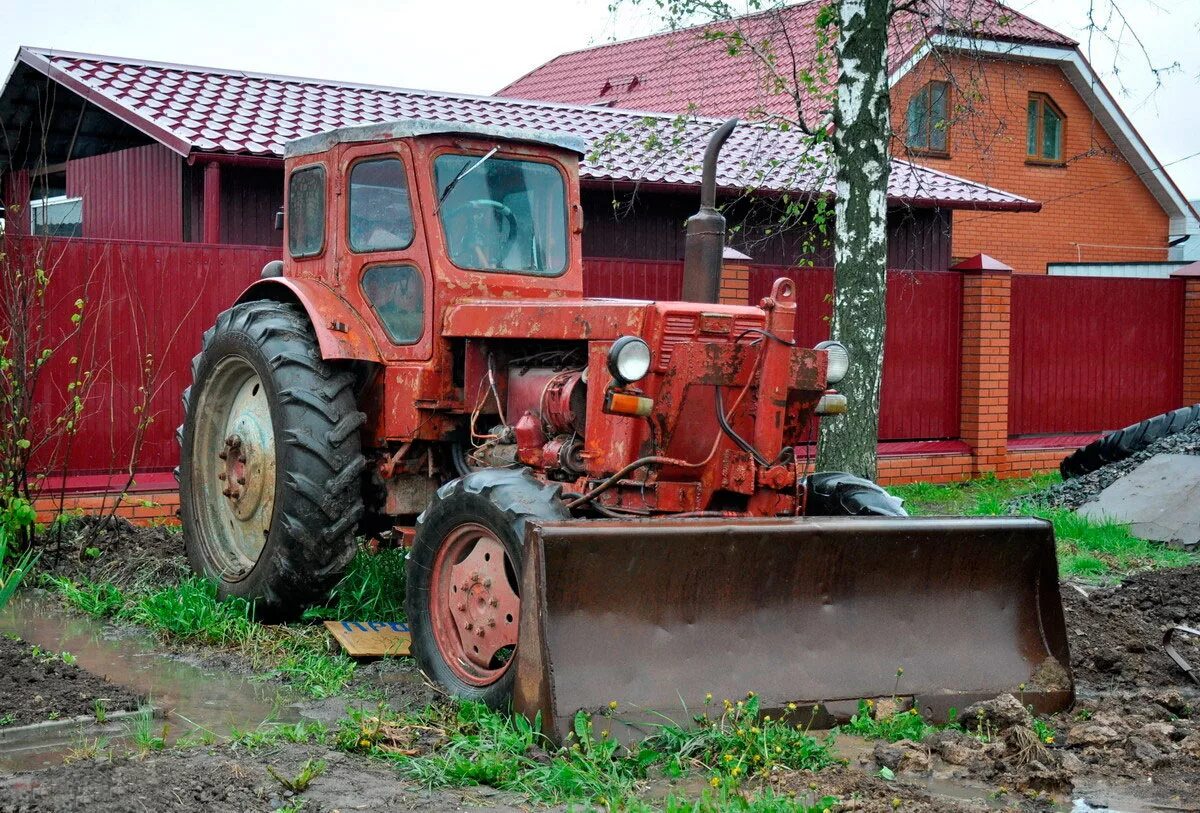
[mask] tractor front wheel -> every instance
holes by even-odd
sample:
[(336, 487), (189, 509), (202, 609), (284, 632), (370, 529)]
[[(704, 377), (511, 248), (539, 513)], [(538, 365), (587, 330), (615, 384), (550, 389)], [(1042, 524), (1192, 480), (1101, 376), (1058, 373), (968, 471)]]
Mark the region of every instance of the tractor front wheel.
[(807, 498), (806, 515), (815, 516), (908, 516), (901, 500), (891, 495), (877, 483), (843, 472), (824, 472), (811, 475), (807, 481)]
[(459, 698), (481, 701), (496, 709), (510, 701), (515, 674), (512, 665), (517, 643), (520, 600), (519, 593), (525, 526), (529, 520), (562, 520), (570, 517), (559, 496), (559, 487), (543, 484), (523, 470), (484, 469), (445, 484), (418, 519), (414, 543), (408, 561), (406, 608), (411, 632), (411, 653), (424, 673)]
[(353, 387), (354, 377), (323, 360), (309, 321), (296, 306), (272, 301), (256, 301), (236, 305), (218, 316), (215, 326), (205, 334), (201, 353), (193, 360), (193, 384), (184, 394), (185, 421), (178, 434), (181, 445), (180, 500), (187, 555), (194, 571), (217, 581), (220, 596), (237, 596), (252, 602), (261, 617), (284, 618), (297, 616), (308, 606), (324, 599), (355, 553), (354, 532), (364, 510), (359, 481), (365, 465), (358, 433), (366, 418), (357, 408)]

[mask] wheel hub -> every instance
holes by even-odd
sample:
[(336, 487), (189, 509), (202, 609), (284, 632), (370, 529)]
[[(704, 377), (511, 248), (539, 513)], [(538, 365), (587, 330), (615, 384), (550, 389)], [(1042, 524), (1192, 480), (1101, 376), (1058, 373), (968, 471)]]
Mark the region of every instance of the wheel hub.
[(432, 598), (435, 635), (447, 661), (458, 675), (472, 684), (485, 685), (497, 679), (508, 667), (509, 663), (502, 655), (502, 650), (516, 646), (520, 600), (506, 573), (506, 553), (502, 543), (480, 525), (461, 526), (449, 535), (435, 565), (435, 584), (441, 587)]

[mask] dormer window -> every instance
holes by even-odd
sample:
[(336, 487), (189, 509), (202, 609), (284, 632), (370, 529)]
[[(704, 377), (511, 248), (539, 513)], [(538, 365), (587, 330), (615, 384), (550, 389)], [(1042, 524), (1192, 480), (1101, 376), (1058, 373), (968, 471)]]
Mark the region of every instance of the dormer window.
[(906, 144), (912, 150), (937, 155), (948, 155), (948, 145), (947, 134), (949, 83), (942, 81), (931, 81), (918, 90), (910, 99), (907, 111), (907, 135)]
[(1027, 161), (1043, 163), (1058, 163), (1062, 161), (1065, 121), (1065, 117), (1048, 95), (1040, 93), (1032, 93), (1029, 98), (1028, 107), (1027, 146)]

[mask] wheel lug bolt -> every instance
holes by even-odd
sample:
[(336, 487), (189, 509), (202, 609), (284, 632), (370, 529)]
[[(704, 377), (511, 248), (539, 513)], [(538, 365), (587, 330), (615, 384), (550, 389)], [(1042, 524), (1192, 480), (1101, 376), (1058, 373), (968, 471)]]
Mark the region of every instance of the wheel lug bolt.
[(494, 627), (496, 626), (496, 622), (493, 618), (489, 618), (488, 621), (488, 627)]
[(493, 597), (490, 601), (489, 604), (493, 608), (498, 606), (498, 599)]
[(219, 459), (223, 460), (227, 460), (228, 455), (226, 451), (221, 451), (218, 455)]
[(492, 585), (492, 580), (490, 579), (485, 579), (482, 585), (486, 588), (490, 588)]
[(246, 481), (245, 477), (238, 477), (236, 482), (240, 485), (245, 485)]
[(465, 629), (469, 631), (473, 629), (474, 627), (473, 622), (469, 622), (465, 625)]
[(217, 476), (220, 481), (224, 481), (228, 478), (225, 472), (220, 472)]
[(479, 637), (484, 637), (485, 635), (485, 631), (481, 626), (477, 631), (478, 638)]
[(223, 496), (228, 497), (232, 497), (232, 490), (227, 488), (222, 491)]
[(457, 610), (461, 612), (465, 611), (467, 606), (463, 603), (459, 603), (457, 606)]

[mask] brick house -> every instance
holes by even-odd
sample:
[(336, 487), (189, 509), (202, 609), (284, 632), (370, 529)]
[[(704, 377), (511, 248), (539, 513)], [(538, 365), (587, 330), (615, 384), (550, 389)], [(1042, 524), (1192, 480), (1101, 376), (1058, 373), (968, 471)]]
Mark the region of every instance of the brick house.
[[(1047, 273), (1050, 263), (1165, 262), (1172, 247), (1187, 236), (1197, 216), (1078, 49), (1077, 42), (993, 0), (928, 0), (913, 13), (899, 13), (892, 23), (889, 59), (894, 155), (1041, 201), (1038, 215), (1016, 217), (999, 213), (955, 212), (952, 253), (958, 260), (983, 252), (998, 256), (1020, 273)], [(816, 53), (815, 18), (821, 3), (808, 2), (752, 16), (563, 54), (499, 90), (500, 96), (718, 116), (796, 116), (796, 103), (789, 90), (788, 72), (813, 68)], [(748, 47), (731, 57), (721, 33), (742, 36), (747, 43), (770, 42), (779, 60), (775, 76)], [(806, 118), (820, 120), (816, 99), (802, 98)]]

